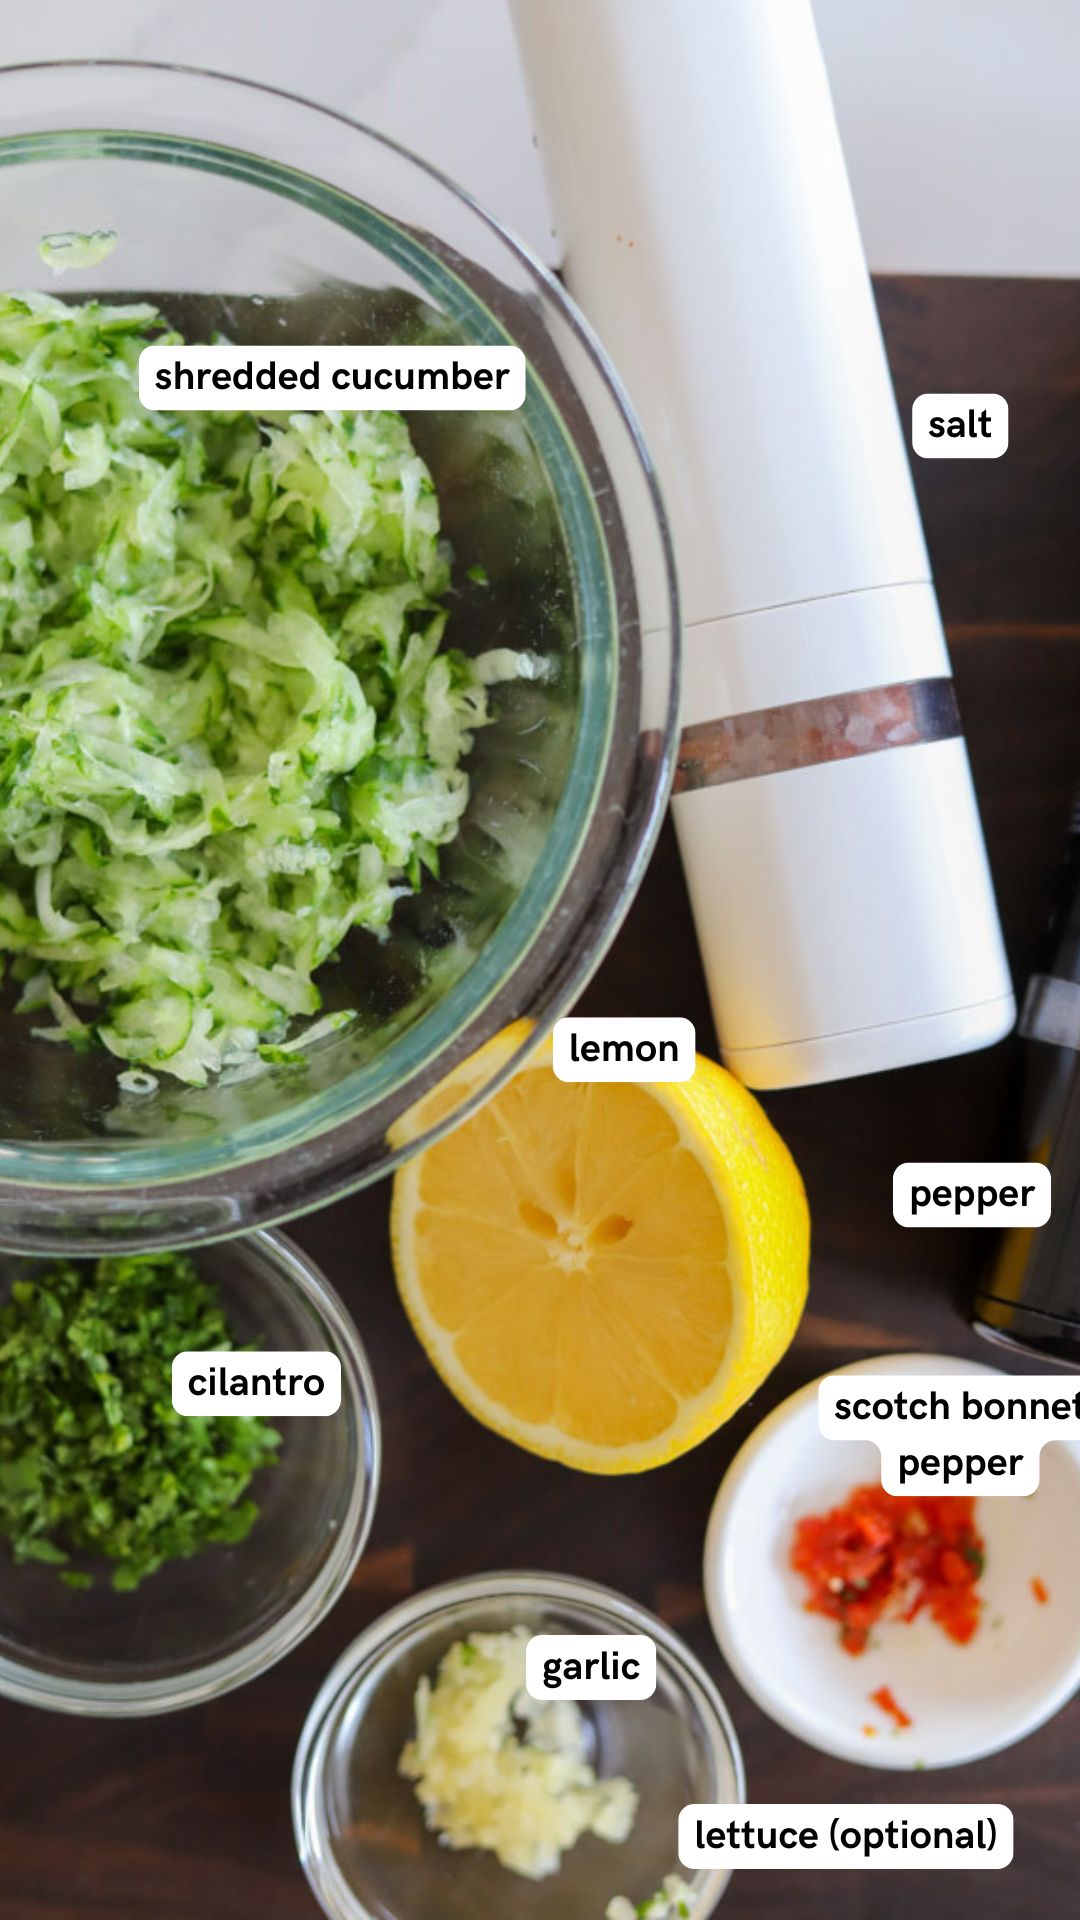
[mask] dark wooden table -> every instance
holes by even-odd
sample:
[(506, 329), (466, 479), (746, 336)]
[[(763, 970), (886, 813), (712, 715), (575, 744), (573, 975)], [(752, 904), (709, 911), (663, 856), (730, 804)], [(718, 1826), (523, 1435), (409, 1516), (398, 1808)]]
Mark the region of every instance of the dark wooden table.
[[(965, 1322), (965, 1301), (982, 1252), (976, 1233), (905, 1234), (891, 1222), (891, 1171), (901, 1160), (994, 1156), (1006, 1112), (1012, 1044), (967, 1059), (771, 1098), (768, 1107), (802, 1163), (813, 1208), (815, 1247), (811, 1303), (793, 1350), (752, 1404), (712, 1441), (674, 1466), (632, 1482), (595, 1481), (531, 1459), (476, 1427), (438, 1383), (409, 1332), (393, 1288), (386, 1240), (386, 1190), (376, 1189), (300, 1223), (294, 1230), (351, 1304), (374, 1363), (385, 1423), (386, 1476), (369, 1552), (350, 1590), (321, 1629), (291, 1658), (260, 1681), (202, 1711), (123, 1726), (0, 1707), (0, 1920), (317, 1920), (294, 1855), (287, 1800), (291, 1757), (307, 1705), (336, 1654), (379, 1611), (414, 1589), (483, 1567), (536, 1566), (591, 1576), (639, 1597), (682, 1631), (719, 1679), (737, 1724), (755, 1800), (889, 1799), (902, 1780), (828, 1760), (774, 1727), (725, 1673), (705, 1621), (698, 1569), (704, 1525), (722, 1470), (750, 1429), (777, 1400), (830, 1365), (882, 1350), (920, 1347), (988, 1357)], [(1024, 978), (1050, 895), (1080, 749), (1080, 287), (1066, 282), (887, 281), (878, 290), (903, 413), (919, 390), (1002, 391), (1010, 401), (1011, 448), (997, 463), (915, 463), (1016, 977)], [(931, 1920), (1074, 1912), (1080, 1868), (1080, 1703), (1017, 1748), (960, 1771), (902, 1777), (904, 1798), (1003, 1799), (1016, 1813), (1016, 1861), (1005, 1873), (746, 1873), (736, 1877), (721, 1911), (732, 1920), (786, 1920), (795, 1915), (901, 1920), (916, 1905)], [(668, 833), (616, 947), (587, 996), (589, 1011), (688, 1014), (708, 1048), (712, 1031), (679, 865)], [(504, 1911), (491, 1920), (514, 1920), (511, 1882)]]

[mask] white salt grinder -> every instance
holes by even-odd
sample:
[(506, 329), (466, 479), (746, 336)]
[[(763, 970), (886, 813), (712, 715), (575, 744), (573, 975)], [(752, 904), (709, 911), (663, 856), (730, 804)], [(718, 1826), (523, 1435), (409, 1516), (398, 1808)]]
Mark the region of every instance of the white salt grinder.
[(821, 53), (808, 0), (511, 0), (565, 252), (565, 277), (623, 376), (654, 456), (673, 525), (685, 617), (685, 705), (674, 814), (724, 1059), (745, 1082), (761, 1089), (830, 1080), (966, 1051), (1002, 1038), (1016, 1015), (947, 651)]

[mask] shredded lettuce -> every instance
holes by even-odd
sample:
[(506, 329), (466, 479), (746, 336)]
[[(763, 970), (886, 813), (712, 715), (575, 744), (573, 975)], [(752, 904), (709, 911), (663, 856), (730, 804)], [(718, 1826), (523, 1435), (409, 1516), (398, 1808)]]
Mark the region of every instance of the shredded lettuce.
[(486, 682), (530, 669), (518, 655), (476, 660), (442, 647), (450, 573), (433, 482), (399, 414), (156, 414), (139, 404), (137, 355), (151, 339), (180, 342), (150, 305), (67, 304), (38, 293), (0, 297), (0, 950), (23, 989), (21, 1009), (51, 1011), (53, 1023), (34, 1030), (77, 1047), (102, 1044), (125, 1065), (199, 1085), (221, 1069), (278, 1058), (292, 1019), (320, 1011), (316, 973), (354, 926), (384, 932), (399, 896), (416, 890), (458, 828), (469, 794), (462, 761), (488, 714)]

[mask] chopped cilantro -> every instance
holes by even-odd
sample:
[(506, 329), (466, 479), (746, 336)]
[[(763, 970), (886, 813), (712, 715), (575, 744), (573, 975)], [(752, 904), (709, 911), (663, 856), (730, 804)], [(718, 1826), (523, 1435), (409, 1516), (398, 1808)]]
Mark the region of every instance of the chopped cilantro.
[(244, 1494), (254, 1474), (274, 1458), (280, 1438), (264, 1420), (250, 1417), (187, 1417), (173, 1411), (170, 1380), (172, 1359), (184, 1350), (230, 1350), (235, 1344), (217, 1297), (186, 1255), (156, 1253), (83, 1263), (57, 1262), (13, 1283), (8, 1301), (0, 1306), (0, 1535), (8, 1538), (16, 1564), (34, 1561), (58, 1566), (64, 1584), (79, 1589), (94, 1583), (91, 1572), (66, 1566), (72, 1553), (110, 1560), (115, 1590), (131, 1590), (168, 1560), (189, 1557), (214, 1542), (237, 1542), (247, 1535), (259, 1510)]

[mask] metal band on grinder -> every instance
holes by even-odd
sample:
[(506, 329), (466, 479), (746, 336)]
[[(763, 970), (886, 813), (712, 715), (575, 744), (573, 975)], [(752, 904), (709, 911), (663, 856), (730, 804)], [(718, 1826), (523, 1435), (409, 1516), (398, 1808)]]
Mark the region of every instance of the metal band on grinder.
[(677, 794), (908, 746), (938, 742), (961, 736), (962, 730), (952, 678), (938, 677), (842, 693), (734, 715), (688, 726), (682, 733), (673, 790)]

